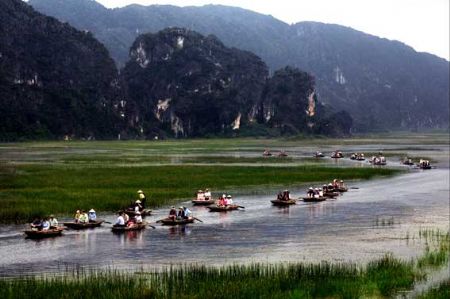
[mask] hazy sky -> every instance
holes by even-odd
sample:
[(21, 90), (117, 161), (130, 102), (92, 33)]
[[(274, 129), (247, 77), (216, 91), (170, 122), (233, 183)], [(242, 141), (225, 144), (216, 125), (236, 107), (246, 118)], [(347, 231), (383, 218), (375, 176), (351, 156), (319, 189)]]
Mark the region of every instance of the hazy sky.
[(233, 1), (229, 0), (96, 0), (108, 8), (124, 6), (133, 3), (145, 5), (158, 4), (170, 4), (180, 6), (218, 4), (241, 7), (265, 14), (269, 14), (287, 23), (295, 23), (301, 21), (315, 21), (345, 25), (361, 31), (382, 37), (399, 40), (411, 46), (418, 51), (423, 51), (435, 54), (448, 60), (449, 56), (449, 0), (258, 0), (237, 0)]

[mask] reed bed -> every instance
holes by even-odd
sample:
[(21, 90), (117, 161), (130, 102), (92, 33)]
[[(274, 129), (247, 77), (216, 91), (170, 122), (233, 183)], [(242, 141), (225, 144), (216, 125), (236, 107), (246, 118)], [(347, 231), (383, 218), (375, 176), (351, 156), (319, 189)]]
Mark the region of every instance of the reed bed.
[(88, 209), (93, 208), (99, 211), (115, 211), (127, 205), (132, 200), (136, 199), (136, 190), (143, 189), (149, 198), (148, 203), (150, 207), (158, 207), (194, 197), (194, 192), (199, 188), (209, 188), (215, 191), (223, 191), (245, 187), (264, 186), (288, 186), (308, 182), (330, 182), (333, 178), (350, 179), (368, 179), (378, 176), (386, 176), (396, 174), (399, 170), (383, 168), (350, 168), (324, 167), (312, 165), (275, 167), (269, 166), (253, 166), (255, 167), (224, 165), (219, 166), (191, 165), (175, 165), (132, 167), (114, 167), (90, 165), (83, 167), (67, 165), (41, 165), (27, 164), (23, 165), (0, 165), (0, 221), (5, 222), (25, 222), (36, 216), (48, 215), (50, 213), (67, 216), (77, 209)]
[(116, 271), (96, 272), (82, 272), (74, 276), (47, 278), (31, 278), (0, 281), (0, 298), (125, 298), (289, 298), (360, 298), (366, 296), (390, 296), (398, 291), (411, 288), (416, 278), (412, 263), (400, 261), (389, 255), (379, 260), (372, 262), (366, 267), (361, 267), (354, 264), (332, 264), (328, 263), (308, 264), (303, 263), (270, 265), (265, 264), (235, 265), (216, 268), (201, 266), (186, 266), (179, 268), (171, 268), (162, 272), (131, 274)]

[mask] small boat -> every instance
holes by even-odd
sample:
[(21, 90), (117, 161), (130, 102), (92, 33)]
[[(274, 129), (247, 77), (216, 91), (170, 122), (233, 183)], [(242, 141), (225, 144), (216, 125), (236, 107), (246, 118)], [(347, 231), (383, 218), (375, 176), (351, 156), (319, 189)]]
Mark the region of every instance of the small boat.
[(348, 188), (346, 187), (337, 187), (339, 188), (334, 188), (334, 190), (332, 191), (337, 192), (341, 192), (339, 193), (347, 192), (348, 190)]
[(432, 166), (430, 165), (419, 165), (417, 166), (421, 169), (432, 169)]
[(324, 197), (333, 198), (337, 196), (339, 196), (340, 193), (338, 192), (334, 192), (335, 191), (331, 192), (324, 192), (323, 195)]
[(143, 222), (144, 223), (135, 224), (128, 226), (117, 226), (113, 225), (112, 227), (112, 231), (114, 232), (118, 232), (135, 231), (145, 229), (147, 223)]
[(321, 158), (326, 156), (324, 154), (320, 152), (316, 152), (314, 156), (316, 158)]
[(209, 205), (214, 203), (215, 201), (214, 199), (204, 200), (198, 200), (196, 199), (192, 200), (192, 202), (194, 205)]
[(265, 150), (263, 153), (263, 156), (272, 156), (272, 154), (269, 150)]
[(331, 155), (331, 159), (332, 158), (336, 159), (343, 158), (343, 156), (342, 152), (338, 151), (337, 152), (333, 152)]
[(365, 161), (365, 158), (363, 157), (359, 157), (355, 159), (358, 161)]
[(404, 160), (406, 161), (402, 161), (403, 166), (404, 165), (413, 166), (414, 164), (414, 162), (410, 160)]
[(275, 199), (277, 200), (271, 200), (271, 203), (276, 206), (287, 206), (291, 205), (296, 204), (296, 200), (295, 199), (285, 200), (281, 200)]
[[(145, 210), (140, 211), (142, 217), (149, 216), (151, 215), (152, 211), (151, 209), (143, 209)], [(136, 212), (133, 210), (124, 210), (122, 211), (128, 215), (128, 216), (132, 217), (136, 216)]]
[(63, 225), (69, 228), (78, 230), (80, 229), (84, 229), (93, 228), (101, 226), (104, 221), (105, 220), (96, 220), (98, 221), (84, 223), (68, 222), (64, 222)]
[(178, 220), (170, 218), (167, 218), (156, 221), (161, 223), (164, 225), (173, 225), (171, 226), (178, 225), (183, 225), (191, 223), (193, 223), (195, 219), (194, 217), (190, 217), (190, 218)]
[(207, 207), (210, 211), (211, 212), (225, 212), (239, 209), (240, 207), (243, 208), (245, 208), (237, 205), (228, 205), (226, 206), (217, 206)]
[(62, 235), (62, 232), (64, 229), (60, 227), (56, 228), (47, 230), (25, 230), (24, 233), (26, 234), (27, 238), (34, 239), (40, 239), (45, 238), (54, 237)]
[(325, 201), (327, 198), (323, 196), (321, 197), (304, 197), (302, 198), (304, 202), (318, 202)]
[(286, 157), (289, 155), (284, 151), (282, 151), (278, 153), (278, 157)]

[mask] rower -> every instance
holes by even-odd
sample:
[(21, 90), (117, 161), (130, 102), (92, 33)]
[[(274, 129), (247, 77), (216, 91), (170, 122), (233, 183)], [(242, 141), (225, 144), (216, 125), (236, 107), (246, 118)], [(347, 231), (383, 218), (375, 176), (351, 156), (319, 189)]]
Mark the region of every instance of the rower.
[(308, 189), (307, 196), (309, 197), (313, 197), (314, 195), (314, 191), (313, 187), (311, 187)]
[(90, 209), (88, 213), (88, 218), (89, 222), (95, 222), (96, 220), (96, 213), (94, 209)]
[(140, 200), (136, 200), (135, 203), (134, 211), (137, 212), (143, 210), (143, 208), (141, 204), (142, 202)]
[(42, 219), (40, 218), (35, 218), (33, 222), (30, 225), (32, 230), (41, 230), (42, 228)]
[(190, 211), (187, 207), (183, 207), (184, 215), (184, 219), (189, 219), (192, 215), (192, 211)]
[(50, 217), (49, 221), (50, 225), (50, 228), (57, 228), (58, 226), (58, 222), (56, 218), (55, 219), (54, 215), (50, 215), (49, 217)]
[(319, 198), (320, 197), (320, 193), (318, 188), (315, 188), (314, 191), (314, 196), (315, 198)]
[(137, 192), (139, 196), (139, 198), (140, 210), (141, 210), (145, 209), (146, 205), (146, 197), (142, 190), (138, 190)]
[(169, 214), (168, 218), (174, 220), (175, 220), (177, 216), (177, 212), (174, 206), (172, 206), (169, 212)]

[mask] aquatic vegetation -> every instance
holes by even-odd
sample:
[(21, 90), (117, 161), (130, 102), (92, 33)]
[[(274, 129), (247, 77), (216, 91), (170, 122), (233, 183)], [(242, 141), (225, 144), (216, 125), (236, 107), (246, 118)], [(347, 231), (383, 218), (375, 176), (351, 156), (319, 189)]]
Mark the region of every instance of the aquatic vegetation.
[[(52, 213), (68, 215), (77, 209), (89, 209), (93, 207), (98, 211), (115, 211), (127, 205), (132, 200), (136, 199), (136, 190), (143, 189), (150, 198), (148, 204), (152, 207), (167, 205), (177, 201), (189, 199), (198, 188), (207, 187), (219, 191), (245, 187), (266, 186), (288, 186), (308, 182), (328, 182), (334, 178), (351, 179), (368, 179), (378, 176), (396, 175), (400, 170), (365, 168), (348, 168), (307, 164), (297, 164), (259, 163), (260, 159), (264, 162), (271, 159), (258, 158), (243, 166), (226, 163), (222, 165), (185, 164), (163, 165), (153, 164), (161, 156), (163, 163), (170, 157), (162, 153), (168, 149), (163, 144), (136, 142), (129, 143), (109, 142), (95, 142), (99, 147), (77, 153), (78, 147), (93, 146), (89, 144), (75, 143), (68, 148), (62, 148), (62, 143), (37, 143), (31, 148), (8, 151), (5, 155), (12, 155), (12, 163), (0, 163), (0, 219), (4, 222), (25, 222), (36, 216), (40, 216)], [(136, 151), (141, 152), (158, 146), (162, 148), (140, 161), (142, 154), (137, 155)], [(113, 157), (110, 151), (120, 151), (121, 146), (125, 148), (119, 157)], [(204, 148), (218, 144), (221, 149), (222, 142), (213, 141)], [(201, 147), (197, 142), (185, 142), (188, 148), (194, 144)], [(169, 147), (178, 146), (183, 143), (173, 141)], [(105, 149), (109, 143), (112, 149)], [(142, 144), (144, 149), (135, 147)], [(43, 161), (41, 153), (46, 157)], [(281, 161), (286, 158), (274, 159)], [(32, 162), (38, 156), (38, 161)]]
[(430, 288), (430, 289), (424, 292), (417, 297), (419, 299), (446, 299), (450, 298), (450, 278), (448, 278), (448, 279), (440, 283), (438, 286)]

